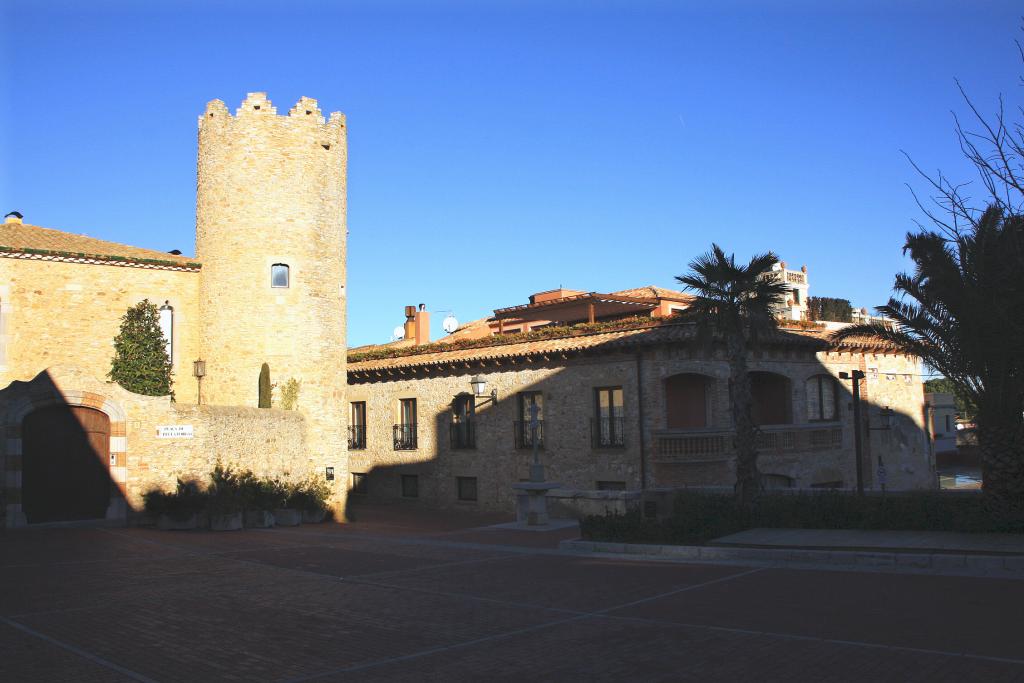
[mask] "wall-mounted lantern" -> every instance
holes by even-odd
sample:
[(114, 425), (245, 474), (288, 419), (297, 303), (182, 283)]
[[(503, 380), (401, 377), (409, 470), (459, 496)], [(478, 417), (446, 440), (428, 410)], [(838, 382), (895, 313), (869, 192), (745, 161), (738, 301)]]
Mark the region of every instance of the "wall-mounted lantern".
[(206, 364), (204, 360), (198, 359), (193, 362), (193, 375), (197, 380), (197, 404), (201, 406), (201, 382), (206, 373)]
[(480, 375), (476, 375), (471, 378), (470, 382), (474, 396), (480, 399), (485, 399), (479, 403), (489, 400), (492, 404), (497, 402), (497, 392), (496, 388), (492, 388), (489, 395), (486, 393), (487, 383), (486, 378)]

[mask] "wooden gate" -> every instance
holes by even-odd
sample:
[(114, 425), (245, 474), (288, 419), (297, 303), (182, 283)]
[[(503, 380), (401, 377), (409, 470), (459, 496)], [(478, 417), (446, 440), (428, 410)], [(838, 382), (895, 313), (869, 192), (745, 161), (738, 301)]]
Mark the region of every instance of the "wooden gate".
[(26, 415), (22, 427), (23, 446), (22, 506), (28, 522), (33, 523), (104, 518), (111, 499), (111, 484), (109, 467), (110, 421), (106, 413), (86, 407), (58, 405), (42, 408)]

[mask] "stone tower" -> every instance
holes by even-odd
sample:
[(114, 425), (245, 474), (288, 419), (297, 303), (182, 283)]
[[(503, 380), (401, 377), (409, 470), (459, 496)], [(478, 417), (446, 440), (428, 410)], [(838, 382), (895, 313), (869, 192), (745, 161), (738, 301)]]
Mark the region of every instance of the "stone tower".
[(326, 122), (315, 100), (304, 97), (284, 116), (279, 116), (265, 93), (250, 93), (233, 117), (222, 100), (211, 100), (199, 120), (196, 255), (202, 264), (200, 290), (200, 346), (207, 370), (201, 386), (204, 404), (257, 406), (261, 364), (268, 363), (277, 398), (288, 379), (301, 381), (297, 406), (307, 419), (311, 464), (334, 467), (338, 489), (346, 482), (344, 422), (346, 375), (345, 293), (347, 140), (344, 115), (335, 111)]

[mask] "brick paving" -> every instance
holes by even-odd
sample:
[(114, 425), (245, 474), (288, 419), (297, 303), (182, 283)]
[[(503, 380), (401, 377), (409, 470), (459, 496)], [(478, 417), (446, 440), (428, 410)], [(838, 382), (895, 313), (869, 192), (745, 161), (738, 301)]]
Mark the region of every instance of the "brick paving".
[(0, 534), (0, 681), (281, 681), (521, 679), (524, 675), (543, 680), (734, 680), (899, 681), (1024, 680), (1024, 580), (760, 568), (575, 556), (558, 553), (557, 542), (573, 534), (479, 529), (501, 519), (458, 513), (433, 513), (386, 506), (360, 510), (355, 523), (226, 533), (157, 531), (149, 529), (28, 529)]

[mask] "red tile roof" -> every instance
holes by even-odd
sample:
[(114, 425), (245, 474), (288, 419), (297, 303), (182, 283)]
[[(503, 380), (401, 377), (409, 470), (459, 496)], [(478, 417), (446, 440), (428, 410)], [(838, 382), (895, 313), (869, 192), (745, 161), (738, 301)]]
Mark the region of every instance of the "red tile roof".
[(188, 269), (197, 269), (201, 266), (191, 257), (125, 245), (58, 230), (20, 223), (1, 223), (0, 228), (0, 255), (29, 258), (83, 262), (98, 262), (119, 265), (136, 265), (146, 267), (168, 267)]

